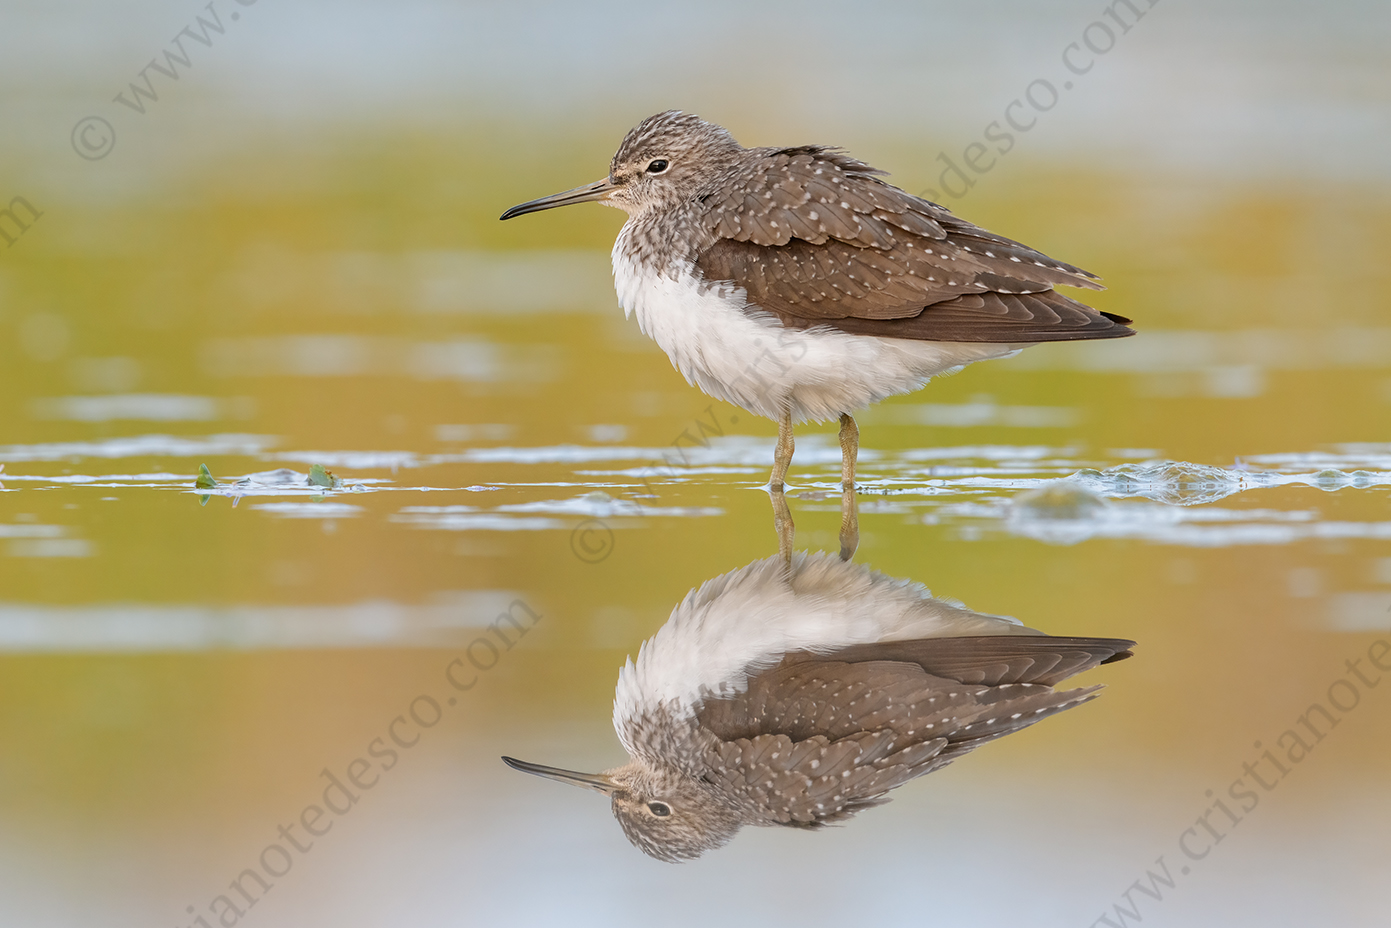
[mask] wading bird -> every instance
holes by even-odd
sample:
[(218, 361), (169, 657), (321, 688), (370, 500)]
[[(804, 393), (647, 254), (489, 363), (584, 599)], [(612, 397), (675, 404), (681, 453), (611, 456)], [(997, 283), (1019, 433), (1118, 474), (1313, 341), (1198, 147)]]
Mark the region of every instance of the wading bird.
[(596, 790), (609, 796), (613, 813), (630, 841), (650, 856), (669, 862), (690, 859), (727, 843), (744, 824), (812, 828), (848, 819), (861, 810), (887, 802), (889, 791), (950, 763), (978, 746), (1093, 699), (1101, 686), (1055, 689), (1067, 677), (1130, 656), (1130, 639), (1047, 636), (1010, 618), (974, 612), (952, 601), (933, 598), (925, 588), (825, 554), (798, 553), (788, 570), (781, 557), (767, 558), (706, 582), (678, 605), (667, 622), (620, 671), (612, 719), (630, 762), (601, 774), (584, 774), (503, 757), (512, 768)]
[(1002, 358), (1040, 342), (1121, 337), (1134, 334), (1123, 317), (1093, 309), (1055, 291), (1057, 284), (1101, 290), (1095, 275), (964, 221), (945, 208), (885, 183), (882, 172), (833, 147), (813, 146), (743, 148), (726, 129), (693, 115), (671, 110), (642, 120), (621, 142), (604, 180), (512, 207), (501, 219), (575, 203), (600, 202), (629, 213), (611, 254), (621, 307), (660, 345), (687, 380), (707, 394), (778, 422), (779, 434), (769, 489), (781, 492), (793, 452), (793, 423), (839, 418), (843, 490), (853, 491), (859, 433), (852, 413), (887, 397), (920, 389), (933, 376), (956, 371), (974, 361)]

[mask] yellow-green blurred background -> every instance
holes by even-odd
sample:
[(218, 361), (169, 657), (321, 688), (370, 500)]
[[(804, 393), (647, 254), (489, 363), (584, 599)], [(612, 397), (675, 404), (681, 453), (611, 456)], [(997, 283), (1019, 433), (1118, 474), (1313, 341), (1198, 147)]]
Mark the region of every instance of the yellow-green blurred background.
[[(1089, 925), (1114, 905), (1234, 779), (1391, 626), (1391, 60), (1391, 11), (1376, 2), (747, 3), (115, 2), (10, 1), (0, 13), (0, 208), (22, 196), (40, 215), (0, 244), (0, 925), (189, 925), (308, 803), (421, 695), (449, 696), (444, 670), (517, 598), (543, 616), (239, 922), (252, 925), (827, 924)], [(775, 550), (765, 482), (774, 426), (699, 395), (616, 308), (606, 255), (623, 216), (590, 206), (498, 223), (507, 205), (600, 178), (624, 131), (650, 112), (681, 107), (727, 125), (745, 145), (839, 143), (913, 192), (940, 188), (941, 171), (1040, 79), (1061, 95), (1004, 156), (949, 208), (1106, 278), (1095, 306), (1135, 318), (1140, 335), (1124, 342), (1045, 347), (969, 369), (862, 417), (861, 562), (1051, 633), (1135, 637), (1138, 657), (1089, 678), (1111, 685), (1099, 701), (981, 751), (827, 834), (751, 832), (694, 865), (659, 865), (628, 846), (600, 799), (505, 770), (498, 754), (593, 770), (624, 759), (608, 722), (616, 669), (691, 587)], [(1376, 688), (1162, 901), (1137, 896), (1145, 925), (1382, 925), (1391, 818), (1391, 687)], [(802, 547), (835, 547), (837, 448), (829, 426), (801, 432), (790, 497)], [(1042, 480), (1128, 464), (1145, 479), (1093, 478), (1107, 509), (1059, 528), (1014, 501)], [(254, 473), (324, 465), (347, 484), (327, 493), (267, 484), (195, 495), (200, 463), (225, 484)], [(115, 146), (91, 161), (78, 152), (86, 118), (103, 119)], [(156, 58), (143, 113), (113, 100)], [(715, 438), (686, 455), (672, 449), (701, 422)], [(1210, 486), (1175, 490), (1179, 461)]]

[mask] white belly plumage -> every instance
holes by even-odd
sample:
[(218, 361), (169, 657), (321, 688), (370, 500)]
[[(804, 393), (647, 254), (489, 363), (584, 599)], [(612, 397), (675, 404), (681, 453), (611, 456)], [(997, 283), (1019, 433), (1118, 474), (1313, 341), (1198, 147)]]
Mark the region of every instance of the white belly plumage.
[(827, 327), (789, 329), (769, 314), (749, 310), (746, 292), (742, 288), (705, 283), (690, 263), (658, 274), (624, 255), (625, 236), (620, 234), (612, 255), (617, 295), (626, 315), (636, 315), (641, 331), (655, 340), (689, 382), (707, 394), (776, 421), (788, 409), (794, 422), (823, 421), (858, 410), (887, 397), (920, 389), (932, 376), (953, 372), (971, 362), (1012, 356), (1026, 345), (918, 341), (849, 334)]

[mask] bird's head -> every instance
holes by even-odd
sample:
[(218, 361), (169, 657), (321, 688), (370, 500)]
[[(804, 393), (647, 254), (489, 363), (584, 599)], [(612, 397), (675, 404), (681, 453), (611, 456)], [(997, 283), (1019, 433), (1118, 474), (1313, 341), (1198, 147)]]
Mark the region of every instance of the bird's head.
[(502, 219), (579, 202), (600, 202), (636, 216), (653, 209), (669, 208), (694, 197), (736, 164), (744, 150), (726, 129), (692, 115), (673, 110), (651, 116), (630, 130), (611, 161), (609, 175), (598, 182), (514, 206), (503, 214)]
[(653, 769), (636, 762), (599, 774), (586, 774), (534, 764), (504, 757), (504, 761), (514, 769), (599, 791), (609, 796), (613, 813), (630, 842), (652, 858), (672, 863), (693, 859), (728, 842), (742, 825), (738, 816), (708, 787), (696, 779), (668, 769)]

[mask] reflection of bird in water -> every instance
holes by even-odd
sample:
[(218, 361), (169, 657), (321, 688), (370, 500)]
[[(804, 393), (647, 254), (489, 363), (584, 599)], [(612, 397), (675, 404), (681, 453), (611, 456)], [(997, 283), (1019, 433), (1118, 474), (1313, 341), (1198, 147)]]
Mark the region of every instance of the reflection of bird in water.
[(931, 596), (925, 588), (827, 555), (798, 553), (789, 574), (782, 558), (768, 558), (709, 581), (688, 595), (661, 629), (619, 673), (614, 724), (631, 761), (603, 774), (589, 775), (503, 758), (516, 769), (592, 788), (610, 796), (613, 812), (630, 840), (647, 854), (669, 862), (692, 858), (724, 844), (745, 824), (814, 827), (847, 819), (862, 809), (887, 801), (888, 791), (953, 761), (969, 750), (1095, 697), (1099, 685), (1057, 692), (1053, 686), (1075, 674), (1130, 655), (1131, 640), (1048, 636), (1005, 617), (978, 613)]
[(981, 360), (1006, 357), (1040, 342), (1123, 337), (1134, 334), (1123, 317), (1095, 310), (1054, 290), (1057, 285), (1101, 290), (1095, 275), (964, 221), (946, 209), (883, 182), (880, 171), (837, 149), (820, 146), (744, 148), (723, 127), (673, 110), (646, 118), (627, 134), (610, 163), (608, 175), (596, 183), (514, 206), (501, 219), (580, 202), (603, 202), (630, 214), (612, 251), (619, 301), (690, 382), (708, 394), (780, 423), (770, 488), (780, 492), (793, 452), (793, 422), (840, 419), (843, 487), (853, 487), (858, 440), (852, 413), (886, 397), (919, 389), (931, 378)]

